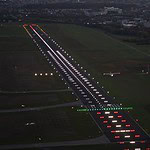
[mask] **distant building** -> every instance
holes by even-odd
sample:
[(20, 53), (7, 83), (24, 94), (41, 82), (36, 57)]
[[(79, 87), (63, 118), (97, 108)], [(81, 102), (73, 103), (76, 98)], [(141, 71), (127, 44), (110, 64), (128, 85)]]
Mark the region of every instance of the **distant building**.
[(123, 20), (122, 23), (123, 27), (129, 27), (127, 28), (132, 27), (136, 27), (137, 26), (137, 22), (135, 21)]
[(122, 9), (113, 7), (105, 7), (104, 10), (103, 14), (104, 13), (105, 14), (112, 13), (116, 13), (121, 14), (122, 13)]

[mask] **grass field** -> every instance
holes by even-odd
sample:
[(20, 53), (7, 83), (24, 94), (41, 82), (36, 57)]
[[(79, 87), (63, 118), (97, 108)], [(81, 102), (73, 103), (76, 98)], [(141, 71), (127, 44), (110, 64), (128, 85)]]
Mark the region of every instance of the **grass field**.
[[(105, 34), (101, 31), (97, 29), (93, 29), (74, 25), (56, 24), (51, 24), (47, 25), (42, 25), (43, 28), (66, 50), (84, 67), (107, 89), (109, 90), (111, 95), (116, 97), (119, 103), (123, 103), (126, 106), (133, 106), (134, 110), (131, 112), (134, 117), (140, 119), (139, 123), (144, 127), (144, 129), (150, 133), (150, 128), (149, 124), (150, 120), (150, 95), (149, 91), (150, 87), (150, 80), (149, 75), (140, 74), (140, 71), (137, 71), (137, 67), (150, 63), (149, 54), (146, 50), (150, 48), (150, 46), (146, 46), (137, 48), (137, 46), (131, 45), (127, 43), (123, 43), (117, 39), (115, 39)], [(121, 76), (111, 77), (105, 77), (101, 74), (105, 72), (121, 72)]]
[[(50, 109), (48, 110), (27, 112), (15, 113), (8, 114), (6, 113), (0, 113), (1, 121), (4, 122), (0, 124), (0, 145), (7, 144), (21, 144), (28, 143), (54, 142), (65, 141), (65, 140), (69, 141), (73, 140), (88, 139), (100, 135), (99, 130), (88, 114), (80, 112), (77, 112), (76, 109), (68, 108), (63, 107), (65, 108)], [(31, 125), (26, 124), (29, 123), (35, 123)], [(41, 138), (40, 140), (38, 139)]]
[[(5, 24), (1, 26), (0, 27), (0, 46), (1, 44), (0, 51), (0, 90), (5, 91), (32, 91), (37, 90), (41, 91), (54, 89), (62, 89), (67, 88), (64, 83), (55, 71), (48, 63), (40, 53), (38, 50), (38, 48), (34, 45), (32, 41), (21, 25), (14, 24), (10, 24), (10, 25)], [(46, 76), (45, 77), (45, 73), (48, 73), (48, 76)], [(38, 76), (35, 76), (35, 73), (38, 73)], [(40, 76), (40, 73), (44, 74), (44, 75)], [(50, 73), (54, 73), (51, 76)]]
[[(141, 51), (146, 54), (149, 55), (150, 55), (150, 45), (137, 45), (136, 43), (132, 42), (124, 42), (124, 43), (129, 45), (130, 46), (135, 48), (139, 51)], [(119, 41), (123, 41), (128, 39), (132, 39), (132, 40), (137, 38), (133, 36), (124, 36), (111, 34), (110, 36), (111, 36), (119, 40)]]

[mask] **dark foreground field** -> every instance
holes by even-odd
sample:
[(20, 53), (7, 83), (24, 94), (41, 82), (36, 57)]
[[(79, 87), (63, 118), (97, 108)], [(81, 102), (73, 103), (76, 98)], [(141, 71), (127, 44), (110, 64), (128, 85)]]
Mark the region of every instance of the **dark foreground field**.
[(100, 135), (99, 130), (95, 125), (95, 124), (89, 116), (88, 114), (76, 111), (76, 108), (73, 109), (69, 107), (64, 107), (62, 108), (55, 108), (46, 110), (38, 111), (34, 111), (15, 113), (0, 113), (1, 122), (0, 127), (0, 145), (11, 144), (20, 144), (41, 143), (46, 143), (64, 141), (78, 140), (85, 139), (89, 139), (96, 136)]

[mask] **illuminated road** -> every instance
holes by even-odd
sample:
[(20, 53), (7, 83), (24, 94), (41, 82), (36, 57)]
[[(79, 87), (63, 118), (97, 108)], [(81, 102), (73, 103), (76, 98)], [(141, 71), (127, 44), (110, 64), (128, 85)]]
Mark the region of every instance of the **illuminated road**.
[[(101, 86), (90, 77), (90, 74), (87, 73), (87, 70), (84, 70), (82, 66), (81, 66), (58, 44), (46, 33), (37, 25), (24, 25), (25, 30), (26, 30), (45, 58), (49, 63), (49, 64), (54, 66), (58, 71), (69, 86), (74, 92), (82, 102), (85, 107), (94, 111), (90, 111), (90, 115), (98, 126), (101, 131), (106, 135), (111, 142), (123, 144), (126, 142), (133, 143), (133, 144), (137, 142), (140, 143), (145, 143), (149, 138), (148, 134), (130, 117), (127, 111), (121, 109), (121, 105), (117, 104), (113, 98), (109, 96), (102, 86)], [(109, 110), (103, 110), (107, 108)]]

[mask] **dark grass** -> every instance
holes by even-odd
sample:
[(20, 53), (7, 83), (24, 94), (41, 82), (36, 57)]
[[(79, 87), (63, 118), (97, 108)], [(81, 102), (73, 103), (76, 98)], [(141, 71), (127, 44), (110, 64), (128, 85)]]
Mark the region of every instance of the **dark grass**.
[[(66, 88), (63, 81), (61, 79), (52, 67), (47, 63), (45, 59), (41, 59), (43, 58), (39, 52), (35, 52), (25, 52), (1, 53), (0, 58), (0, 86), (1, 90), (8, 91), (21, 91), (26, 90), (24, 91), (45, 90), (49, 90), (62, 89)], [(35, 76), (35, 73), (38, 73), (39, 76)], [(39, 75), (41, 73), (43, 73), (44, 75), (42, 76)], [(48, 76), (45, 76), (45, 74), (46, 73), (48, 73)], [(53, 73), (53, 76), (50, 75), (50, 73)]]
[[(0, 39), (1, 37), (0, 43), (1, 47), (0, 48), (0, 90), (9, 91), (20, 91), (47, 90), (63, 89), (66, 88), (66, 87), (60, 77), (55, 72), (55, 71), (48, 63), (40, 53), (38, 49), (34, 44), (21, 25), (13, 24), (11, 25), (3, 25), (0, 29)], [(35, 73), (39, 73), (37, 74), (44, 73), (49, 73), (49, 75), (47, 76), (42, 76), (34, 77)], [(54, 73), (54, 75), (50, 77), (50, 73)]]
[[(149, 56), (150, 54), (150, 45), (145, 44), (147, 45), (139, 45), (133, 42), (134, 43), (130, 42), (123, 42), (129, 45), (138, 49), (138, 50), (148, 54)], [(130, 40), (134, 39), (133, 40), (137, 38), (133, 36), (127, 36), (121, 35), (123, 36), (119, 35), (121, 36), (117, 35), (111, 34), (109, 35), (115, 38), (120, 41), (125, 41), (123, 40), (132, 39)]]
[[(86, 139), (100, 135), (99, 130), (88, 114), (84, 113), (80, 113), (75, 110), (77, 109), (73, 109), (68, 107), (68, 108), (57, 108), (47, 110), (39, 111), (33, 111), (17, 113), (6, 113), (4, 114), (0, 113), (1, 121), (4, 122), (0, 124), (0, 143), (1, 145), (10, 144), (21, 144), (47, 142), (55, 142), (68, 140), (69, 141), (73, 140)], [(34, 125), (28, 126), (24, 125), (29, 122), (33, 122), (36, 124)], [(38, 137), (42, 139), (39, 141)]]
[[(24, 29), (21, 24), (2, 24), (4, 25), (0, 26), (0, 42), (1, 46), (0, 50), (5, 52), (9, 51), (7, 52), (20, 51), (37, 51), (37, 49), (34, 44), (33, 42), (30, 42), (30, 38), (26, 32), (25, 33)], [(9, 41), (9, 45), (8, 43)]]

